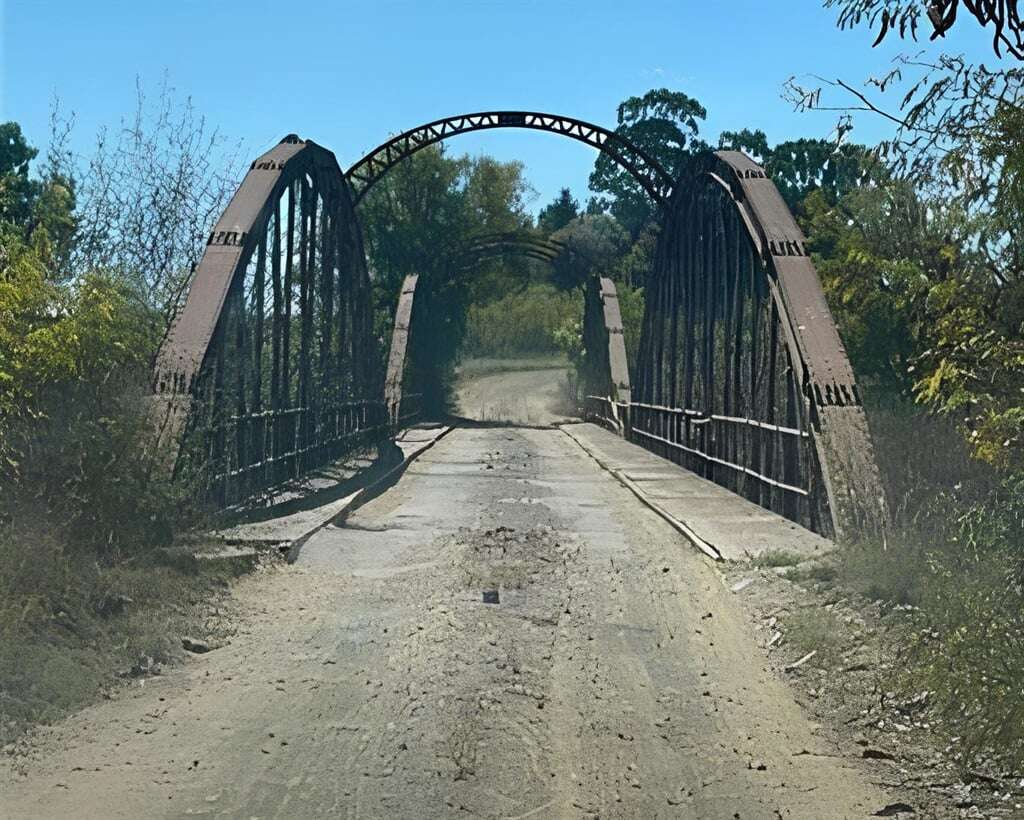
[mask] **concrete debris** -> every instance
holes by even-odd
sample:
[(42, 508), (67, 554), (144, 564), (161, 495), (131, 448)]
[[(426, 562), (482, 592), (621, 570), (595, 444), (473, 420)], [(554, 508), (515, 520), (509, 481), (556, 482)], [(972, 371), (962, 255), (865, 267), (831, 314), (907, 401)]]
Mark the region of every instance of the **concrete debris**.
[(212, 647), (208, 642), (201, 640), (187, 637), (183, 637), (181, 642), (184, 649), (195, 654), (203, 654), (211, 651)]
[(817, 655), (817, 650), (812, 650), (797, 661), (784, 667), (784, 671), (788, 672), (796, 669), (802, 666)]

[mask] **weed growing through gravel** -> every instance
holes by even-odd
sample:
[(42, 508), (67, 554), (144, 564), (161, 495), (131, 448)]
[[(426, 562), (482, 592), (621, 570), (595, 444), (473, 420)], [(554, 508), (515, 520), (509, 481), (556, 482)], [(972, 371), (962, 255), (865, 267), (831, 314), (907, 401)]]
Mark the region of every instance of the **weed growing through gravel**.
[(767, 551), (754, 559), (753, 565), (759, 568), (772, 568), (791, 567), (800, 563), (804, 559), (799, 554), (781, 549)]
[(800, 651), (796, 654), (802, 655), (812, 651), (816, 652), (813, 665), (829, 668), (834, 666), (839, 662), (842, 650), (848, 639), (846, 626), (831, 612), (814, 609), (800, 612), (787, 619), (786, 626), (787, 641)]

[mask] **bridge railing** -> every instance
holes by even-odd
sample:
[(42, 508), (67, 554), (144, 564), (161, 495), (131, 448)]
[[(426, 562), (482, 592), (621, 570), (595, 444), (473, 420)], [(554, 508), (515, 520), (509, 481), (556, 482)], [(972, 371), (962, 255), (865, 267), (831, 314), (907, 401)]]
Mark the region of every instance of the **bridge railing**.
[(203, 454), (200, 479), (204, 493), (220, 506), (228, 506), (244, 499), (261, 489), (277, 486), (301, 476), (317, 466), (338, 458), (387, 435), (388, 419), (384, 402), (371, 400), (334, 403), (323, 407), (299, 407), (228, 416), (220, 423), (192, 433), (201, 439), (200, 446), (189, 451)]
[(630, 407), (629, 403), (620, 401), (610, 396), (590, 394), (584, 397), (583, 406), (583, 413), (585, 419), (599, 424), (625, 437), (627, 433), (629, 421), (628, 415)]
[[(857, 385), (805, 240), (777, 189), (764, 171), (745, 155), (726, 151), (706, 155), (692, 170), (692, 177), (676, 191), (663, 215), (653, 263), (645, 288), (645, 313), (630, 394), (596, 383), (587, 412), (633, 441), (751, 500), (823, 534), (841, 538), (886, 528), (887, 510)], [(606, 320), (609, 339), (616, 323)], [(606, 314), (611, 303), (602, 292)]]
[(798, 519), (812, 494), (808, 465), (803, 464), (801, 441), (811, 438), (807, 431), (752, 419), (705, 413), (692, 409), (667, 407), (635, 402), (630, 405), (630, 423), (626, 436), (665, 458), (702, 474), (718, 483), (734, 486), (742, 494), (755, 499), (764, 506), (779, 508), (790, 518)]
[(403, 393), (399, 405), (396, 422), (398, 427), (405, 427), (412, 423), (422, 415), (423, 400), (423, 393)]

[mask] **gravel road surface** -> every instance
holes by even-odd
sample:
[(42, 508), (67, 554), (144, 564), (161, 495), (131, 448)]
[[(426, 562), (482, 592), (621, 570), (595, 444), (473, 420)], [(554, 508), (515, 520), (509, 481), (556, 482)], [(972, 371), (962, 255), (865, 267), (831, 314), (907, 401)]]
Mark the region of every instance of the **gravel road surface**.
[(268, 570), (238, 584), (239, 629), (231, 642), (38, 734), (33, 752), (0, 772), (0, 816), (7, 818), (148, 818), (202, 816), (242, 818), (842, 818), (869, 817), (889, 802), (856, 761), (842, 758), (798, 705), (786, 683), (769, 670), (738, 605), (716, 568), (557, 429), (457, 429), (419, 458), (393, 488), (357, 511), (343, 527), (327, 527), (305, 544), (295, 565)]

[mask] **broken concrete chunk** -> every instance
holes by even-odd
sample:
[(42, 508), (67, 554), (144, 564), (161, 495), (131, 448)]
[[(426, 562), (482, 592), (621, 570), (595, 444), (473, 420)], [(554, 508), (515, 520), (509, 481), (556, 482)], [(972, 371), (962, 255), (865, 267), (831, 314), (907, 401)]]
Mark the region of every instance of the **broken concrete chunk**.
[(788, 672), (797, 669), (809, 661), (817, 654), (817, 650), (813, 650), (795, 662), (784, 667), (784, 671)]
[(902, 814), (914, 814), (915, 810), (909, 804), (903, 803), (893, 803), (887, 805), (873, 815), (879, 817), (896, 817)]
[(183, 637), (181, 642), (184, 649), (195, 654), (202, 654), (211, 651), (212, 647), (208, 642), (201, 640), (187, 637)]

